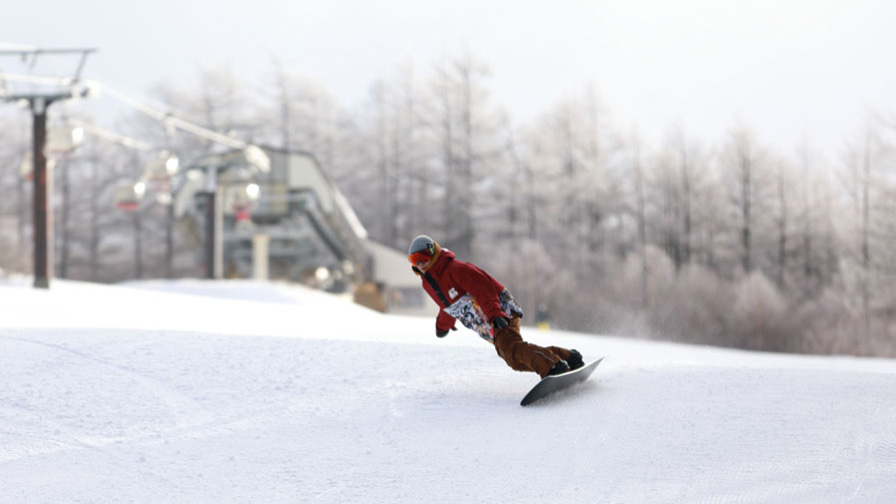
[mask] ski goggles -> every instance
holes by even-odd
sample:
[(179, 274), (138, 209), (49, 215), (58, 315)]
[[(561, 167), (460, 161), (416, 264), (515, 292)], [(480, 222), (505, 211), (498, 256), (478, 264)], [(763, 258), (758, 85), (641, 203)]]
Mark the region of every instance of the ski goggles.
[(430, 261), (432, 257), (428, 251), (421, 251), (409, 255), (409, 260), (412, 265), (416, 265), (420, 263), (426, 263)]

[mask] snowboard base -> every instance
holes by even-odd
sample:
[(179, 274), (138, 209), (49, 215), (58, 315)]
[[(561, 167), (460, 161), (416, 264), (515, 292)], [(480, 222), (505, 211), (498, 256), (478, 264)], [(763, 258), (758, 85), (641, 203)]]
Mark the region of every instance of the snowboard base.
[(587, 364), (578, 369), (558, 375), (550, 376), (544, 378), (537, 384), (533, 388), (521, 401), (521, 406), (525, 406), (545, 397), (555, 392), (568, 388), (573, 385), (584, 381), (588, 379), (603, 359), (602, 358)]

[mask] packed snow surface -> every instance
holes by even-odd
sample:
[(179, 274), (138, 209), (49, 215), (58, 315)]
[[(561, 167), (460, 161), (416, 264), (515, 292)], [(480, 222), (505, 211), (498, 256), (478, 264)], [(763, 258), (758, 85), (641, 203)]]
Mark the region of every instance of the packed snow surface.
[(577, 348), (589, 359), (607, 357), (590, 381), (531, 406), (518, 405), (537, 377), (509, 369), (488, 344), (464, 329), (437, 340), (432, 319), (380, 315), (330, 295), (286, 285), (251, 282), (146, 282), (112, 287), (55, 280), (50, 291), (33, 289), (26, 280), (1, 280), (0, 285), (0, 494), (3, 503), (480, 503), (893, 503), (896, 495), (896, 360), (773, 355), (524, 328), (525, 339)]

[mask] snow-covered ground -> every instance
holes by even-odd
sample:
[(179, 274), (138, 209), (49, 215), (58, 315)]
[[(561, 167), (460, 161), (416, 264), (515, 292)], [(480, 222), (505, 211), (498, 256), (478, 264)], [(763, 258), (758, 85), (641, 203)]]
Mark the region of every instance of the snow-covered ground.
[(0, 294), (0, 503), (482, 503), (892, 503), (896, 496), (896, 360), (784, 356), (525, 329), (527, 340), (576, 347), (588, 358), (607, 357), (589, 383), (524, 409), (518, 405), (536, 377), (510, 371), (487, 344), (463, 328), (441, 341), (434, 336), (434, 320), (380, 315), (326, 294), (283, 285), (248, 282), (152, 282), (111, 287), (54, 280), (51, 291), (32, 289), (28, 281), (2, 280)]

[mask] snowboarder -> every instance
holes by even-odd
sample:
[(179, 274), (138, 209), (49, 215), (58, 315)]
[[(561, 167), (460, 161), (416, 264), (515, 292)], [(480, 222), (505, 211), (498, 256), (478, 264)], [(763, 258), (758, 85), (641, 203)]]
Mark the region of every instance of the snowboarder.
[(499, 356), (514, 370), (535, 372), (542, 378), (582, 367), (584, 363), (582, 356), (578, 351), (557, 347), (543, 347), (523, 341), (520, 332), (520, 320), (524, 313), (506, 288), (486, 272), (473, 264), (458, 260), (452, 251), (444, 249), (429, 236), (421, 235), (413, 240), (409, 248), (409, 257), (414, 273), (421, 277), (423, 288), (441, 308), (436, 320), (436, 335), (441, 338), (456, 329), (455, 324), (457, 320), (494, 345)]

